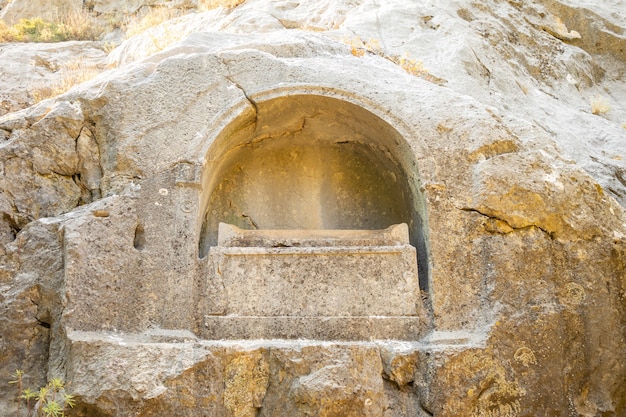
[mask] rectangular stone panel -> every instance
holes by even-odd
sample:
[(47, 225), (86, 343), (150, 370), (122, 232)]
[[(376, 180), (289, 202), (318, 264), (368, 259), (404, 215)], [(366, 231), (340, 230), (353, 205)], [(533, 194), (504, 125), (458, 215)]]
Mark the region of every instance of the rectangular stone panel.
[(425, 321), (420, 317), (396, 316), (392, 317), (382, 316), (358, 317), (252, 317), (230, 316), (205, 316), (204, 329), (200, 336), (205, 339), (213, 340), (218, 339), (301, 339), (351, 341), (388, 340), (386, 339), (413, 341), (418, 340), (425, 329)]
[(216, 272), (210, 279), (224, 288), (225, 314), (245, 316), (413, 316), (418, 314), (419, 292), (415, 249), (409, 245), (388, 247), (341, 247), (271, 248), (256, 247), (250, 248), (236, 248), (216, 247), (211, 249), (209, 256), (216, 258)]
[(223, 224), (220, 228), (219, 245), (211, 248), (208, 257), (210, 268), (207, 284), (210, 297), (208, 310), (204, 313), (204, 326), (202, 337), (213, 339), (226, 338), (309, 338), (327, 340), (355, 340), (388, 339), (415, 340), (425, 326), (424, 313), (420, 295), (415, 248), (408, 243), (408, 230), (405, 225), (397, 225), (384, 230), (332, 231), (245, 231)]
[(225, 223), (219, 223), (218, 246), (227, 247), (334, 247), (338, 246), (345, 247), (399, 246), (409, 245), (409, 232), (406, 223), (393, 225), (383, 230), (247, 230)]

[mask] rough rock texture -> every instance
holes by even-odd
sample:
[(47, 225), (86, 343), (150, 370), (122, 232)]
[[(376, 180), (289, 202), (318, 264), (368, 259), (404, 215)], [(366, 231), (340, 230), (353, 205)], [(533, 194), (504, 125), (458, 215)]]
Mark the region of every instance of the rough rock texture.
[(122, 2), (115, 0), (88, 0), (83, 2), (86, 7), (95, 14), (99, 15), (120, 17), (121, 16), (131, 16), (139, 12), (143, 9), (149, 9), (152, 7), (160, 7), (165, 6), (169, 8), (184, 9), (195, 9), (199, 1), (193, 0), (135, 0)]
[[(0, 381), (7, 381), (15, 368), (24, 368), (30, 387), (56, 376), (70, 382), (78, 404), (71, 414), (89, 416), (185, 415), (236, 416), (620, 416), (626, 414), (626, 221), (624, 71), (624, 2), (616, 1), (599, 6), (578, 2), (457, 1), (440, 5), (400, 1), (269, 2), (250, 0), (236, 7), (183, 17), (124, 42), (108, 59), (120, 66), (56, 98), (0, 117)], [(264, 159), (299, 174), (309, 193), (284, 193), (286, 208), (332, 189), (358, 193), (348, 184), (370, 184), (379, 191), (377, 181), (345, 182), (369, 164), (404, 201), (400, 217), (406, 218), (419, 276), (416, 304), (428, 310), (415, 340), (221, 340), (205, 338), (207, 320), (233, 319), (219, 310), (230, 299), (208, 283), (214, 226), (226, 216), (240, 227), (255, 228), (255, 217), (280, 219), (275, 198), (281, 191), (267, 186), (255, 196), (228, 181), (242, 172), (280, 176)], [(369, 228), (358, 198), (313, 198), (320, 219), (340, 201), (354, 216), (354, 228)], [(183, 40), (149, 56), (145, 42), (178, 26), (188, 27)], [(228, 206), (229, 186), (252, 202), (272, 196), (267, 205)], [(592, 114), (589, 99), (601, 93), (614, 108), (606, 114)], [(10, 415), (15, 408), (13, 391), (0, 389), (0, 413)], [(301, 158), (303, 146), (311, 142), (333, 158)], [(373, 209), (377, 221), (396, 222), (398, 216), (385, 214), (382, 205)], [(334, 148), (348, 149), (343, 164)], [(411, 59), (423, 60), (427, 74)], [(245, 153), (258, 150), (259, 161)], [(317, 279), (310, 271), (302, 279)]]
[[(155, 7), (165, 7), (185, 10), (196, 9), (199, 1), (193, 0), (135, 0), (122, 2), (115, 0), (29, 0), (11, 0), (9, 1), (0, 1), (0, 19), (11, 25), (22, 19), (40, 18), (50, 21), (57, 21), (61, 16), (77, 12), (84, 8), (96, 16), (103, 18), (118, 19), (135, 15), (142, 12), (146, 12)], [(200, 5), (204, 2), (201, 0)]]
[[(626, 121), (626, 109), (623, 105), (626, 38), (623, 32), (626, 21), (626, 8), (621, 0), (603, 4), (573, 1), (541, 1), (525, 2), (496, 0), (484, 2), (448, 2), (442, 4), (396, 0), (379, 5), (375, 2), (328, 1), (305, 3), (287, 1), (269, 2), (251, 0), (231, 10), (217, 9), (206, 13), (186, 16), (126, 41), (109, 56), (109, 63), (122, 64), (142, 59), (173, 42), (183, 39), (187, 34), (203, 30), (224, 33), (273, 33), (284, 29), (320, 32), (326, 37), (354, 45), (369, 43), (387, 56), (396, 56), (421, 61), (430, 73), (445, 82), (445, 86), (493, 107), (498, 116), (506, 118), (512, 115), (529, 121), (543, 130), (557, 142), (564, 157), (572, 159), (589, 172), (621, 205), (626, 205), (626, 162), (623, 125)], [(590, 101), (597, 98), (604, 99), (611, 109), (607, 114), (592, 115)]]
[(53, 44), (0, 44), (0, 59), (3, 64), (0, 70), (1, 77), (0, 102), (0, 115), (16, 111), (33, 105), (38, 98), (52, 96), (51, 91), (73, 82), (87, 74), (101, 72), (106, 66), (106, 55), (103, 49), (103, 44), (96, 42), (66, 42)]

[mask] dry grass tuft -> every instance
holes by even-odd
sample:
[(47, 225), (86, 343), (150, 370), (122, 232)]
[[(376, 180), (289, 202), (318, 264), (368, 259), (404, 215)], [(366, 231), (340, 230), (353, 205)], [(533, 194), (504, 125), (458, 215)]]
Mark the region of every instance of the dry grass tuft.
[(46, 99), (65, 93), (74, 86), (89, 80), (98, 75), (102, 70), (92, 65), (87, 65), (78, 60), (63, 65), (59, 70), (62, 75), (61, 80), (51, 83), (41, 84), (29, 92), (35, 103), (37, 103)]
[(156, 7), (151, 9), (148, 13), (142, 16), (133, 18), (126, 24), (126, 39), (144, 32), (148, 29), (159, 25), (164, 22), (181, 16), (184, 14), (181, 10), (164, 7)]
[(382, 57), (390, 61), (399, 66), (408, 73), (434, 83), (441, 83), (443, 80), (433, 76), (424, 67), (423, 63), (413, 58), (407, 53), (401, 56), (395, 55), (389, 55), (385, 54), (378, 40), (374, 39), (364, 42), (358, 38), (349, 38), (342, 41), (349, 46), (350, 46), (352, 55), (357, 57), (361, 57), (368, 53)]
[[(147, 14), (132, 18), (124, 24), (126, 35), (126, 39), (144, 32), (148, 29), (159, 25), (164, 22), (181, 16), (189, 12), (184, 10), (166, 7), (153, 7)], [(245, 2), (245, 0), (198, 0), (197, 10), (204, 11), (214, 9), (220, 7), (233, 8)], [(159, 43), (167, 44), (167, 41)]]
[(593, 98), (590, 101), (592, 114), (597, 115), (605, 114), (609, 112), (611, 108), (607, 101), (604, 97), (598, 96)]
[[(172, 9), (164, 7), (153, 8), (145, 15), (133, 19), (127, 24), (125, 37), (128, 38), (145, 32), (149, 29), (157, 26), (165, 22), (179, 17), (185, 14), (185, 12), (177, 9)], [(146, 47), (146, 53), (149, 55), (159, 52), (175, 42), (179, 41), (186, 36), (185, 31), (174, 30), (164, 25), (158, 32), (147, 33), (152, 44)]]
[(245, 0), (198, 0), (198, 11), (204, 11), (211, 10), (219, 7), (232, 8), (236, 7), (241, 4), (245, 2)]
[(418, 77), (428, 79), (430, 76), (429, 72), (425, 69), (422, 62), (411, 58), (408, 54), (405, 54), (401, 57), (391, 57), (392, 61), (394, 62), (402, 68), (408, 73)]
[(152, 43), (151, 47), (146, 48), (149, 55), (154, 54), (163, 50), (169, 46), (181, 40), (188, 35), (184, 32), (172, 30), (171, 28), (165, 27), (158, 35), (150, 34), (150, 39)]
[(41, 18), (27, 19), (20, 19), (20, 21), (12, 26), (8, 26), (0, 20), (0, 42), (58, 42), (72, 40), (97, 40), (107, 31), (106, 27), (93, 18), (86, 9), (80, 10), (61, 14), (55, 21), (46, 21)]
[(165, 25), (154, 31), (148, 31), (148, 29), (159, 25), (169, 20), (179, 17), (180, 12), (156, 9), (155, 9), (142, 18), (130, 23), (126, 33), (127, 38), (146, 32), (151, 44), (145, 46), (144, 54), (151, 55), (161, 51), (170, 45), (183, 39), (186, 35), (185, 31), (177, 30)]
[(374, 39), (370, 39), (369, 41), (365, 42), (358, 38), (346, 38), (342, 41), (349, 46), (350, 46), (352, 55), (358, 57), (363, 57), (366, 53), (370, 53), (384, 57), (384, 54), (381, 48), (378, 40)]

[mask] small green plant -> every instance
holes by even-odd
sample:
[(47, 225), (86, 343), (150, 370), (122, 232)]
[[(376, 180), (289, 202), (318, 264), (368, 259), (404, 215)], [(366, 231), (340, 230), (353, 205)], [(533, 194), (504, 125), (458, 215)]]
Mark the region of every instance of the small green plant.
[(54, 378), (50, 380), (46, 386), (42, 387), (36, 392), (29, 388), (23, 389), (23, 370), (16, 370), (12, 377), (13, 379), (8, 383), (17, 385), (18, 390), (17, 395), (17, 404), (16, 417), (21, 417), (21, 412), (22, 400), (25, 400), (26, 406), (26, 417), (33, 417), (37, 416), (50, 417), (65, 417), (65, 413), (68, 407), (72, 408), (75, 404), (74, 396), (66, 392), (66, 384), (59, 378)]
[(592, 114), (597, 115), (608, 113), (611, 109), (611, 108), (607, 101), (604, 97), (598, 96), (593, 98), (590, 101)]
[(58, 417), (62, 415), (62, 412), (61, 407), (57, 402), (53, 401), (50, 401), (46, 403), (46, 404), (42, 409), (43, 412), (46, 417), (50, 416), (51, 417)]
[[(33, 411), (34, 405), (34, 400), (36, 400), (38, 393), (34, 391), (29, 388), (26, 388), (26, 389), (22, 391), (22, 396), (21, 394), (20, 398), (26, 400), (27, 416), (31, 416)], [(19, 408), (18, 410), (18, 416), (19, 414)]]
[(12, 376), (13, 380), (9, 380), (9, 384), (16, 384), (17, 386), (17, 397), (18, 401), (17, 408), (17, 414), (15, 414), (19, 417), (22, 396), (23, 384), (23, 371), (18, 369), (15, 372)]

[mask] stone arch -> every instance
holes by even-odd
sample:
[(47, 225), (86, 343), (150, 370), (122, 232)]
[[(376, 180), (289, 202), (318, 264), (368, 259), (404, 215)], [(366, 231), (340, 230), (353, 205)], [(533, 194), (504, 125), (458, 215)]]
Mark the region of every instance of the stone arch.
[(202, 223), (198, 254), (203, 258), (216, 243), (219, 222), (226, 222), (244, 229), (383, 229), (393, 224), (406, 223), (409, 228), (410, 241), (417, 250), (421, 289), (428, 289), (428, 257), (425, 224), (425, 201), (422, 194), (415, 156), (406, 139), (397, 129), (360, 103), (356, 104), (351, 100), (318, 94), (299, 93), (255, 100), (253, 108), (249, 106), (225, 125), (208, 148), (201, 203)]

